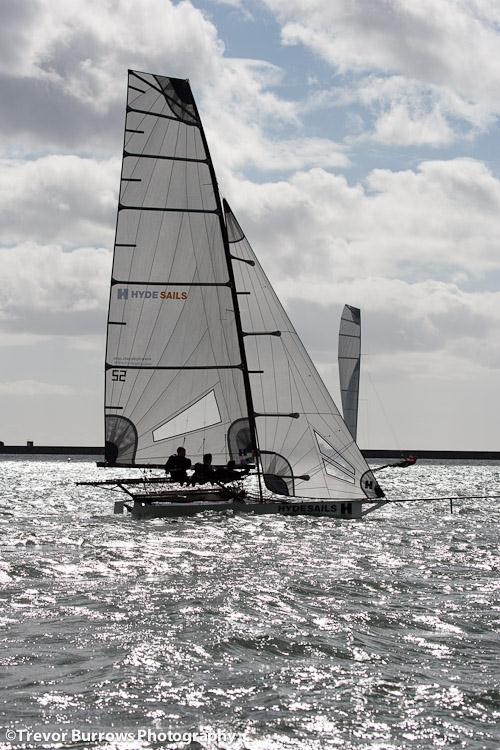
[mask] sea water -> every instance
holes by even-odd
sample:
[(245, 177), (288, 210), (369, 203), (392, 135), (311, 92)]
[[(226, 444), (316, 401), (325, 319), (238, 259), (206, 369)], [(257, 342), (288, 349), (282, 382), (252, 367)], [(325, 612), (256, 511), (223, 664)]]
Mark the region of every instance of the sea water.
[[(198, 517), (142, 521), (111, 514), (115, 494), (74, 483), (104, 475), (90, 460), (4, 459), (0, 461), (0, 496), (2, 663), (0, 748), (234, 748), (240, 750), (462, 748), (469, 750), (498, 750), (500, 743), (498, 548), (499, 500), (459, 500), (450, 514), (449, 502), (391, 504), (361, 521), (339, 521), (325, 518), (204, 514)], [(420, 462), (414, 467), (378, 475), (391, 498), (434, 496), (500, 494), (498, 463)]]

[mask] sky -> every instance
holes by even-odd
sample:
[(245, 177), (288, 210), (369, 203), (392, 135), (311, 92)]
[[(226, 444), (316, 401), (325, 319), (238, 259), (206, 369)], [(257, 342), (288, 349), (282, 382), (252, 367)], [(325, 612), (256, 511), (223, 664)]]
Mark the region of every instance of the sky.
[(362, 448), (498, 450), (500, 430), (498, 383), (500, 371), (500, 139), (500, 3), (496, 0), (191, 0), (3, 0), (0, 36), (0, 437), (6, 444), (103, 445), (104, 356), (107, 308), (121, 158), (128, 68), (190, 79), (209, 143), (219, 183), (338, 405), (337, 328), (344, 303), (362, 308), (362, 364), (358, 443)]

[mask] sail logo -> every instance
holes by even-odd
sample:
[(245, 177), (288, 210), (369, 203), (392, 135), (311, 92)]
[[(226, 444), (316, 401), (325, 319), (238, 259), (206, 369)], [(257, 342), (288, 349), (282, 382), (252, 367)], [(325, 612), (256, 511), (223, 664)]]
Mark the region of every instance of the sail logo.
[(185, 301), (188, 297), (188, 291), (175, 291), (165, 290), (161, 291), (139, 290), (131, 290), (126, 287), (117, 287), (117, 300), (129, 300), (133, 299), (142, 300), (152, 299), (171, 300), (180, 300)]

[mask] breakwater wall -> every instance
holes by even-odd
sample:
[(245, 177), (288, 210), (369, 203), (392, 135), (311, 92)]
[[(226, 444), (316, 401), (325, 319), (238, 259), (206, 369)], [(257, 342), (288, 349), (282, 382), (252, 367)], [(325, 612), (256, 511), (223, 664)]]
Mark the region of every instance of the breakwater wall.
[[(402, 456), (415, 455), (418, 459), (455, 460), (500, 460), (500, 451), (440, 450), (425, 450), (413, 449), (409, 450), (381, 449), (361, 449), (366, 459), (397, 459)], [(30, 445), (0, 445), (0, 455), (63, 455), (96, 456), (102, 458), (104, 454), (104, 448), (100, 446), (52, 446)]]

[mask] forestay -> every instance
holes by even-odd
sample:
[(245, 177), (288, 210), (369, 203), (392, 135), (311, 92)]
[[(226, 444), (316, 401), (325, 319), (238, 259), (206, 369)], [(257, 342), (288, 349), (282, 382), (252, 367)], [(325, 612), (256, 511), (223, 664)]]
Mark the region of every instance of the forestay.
[(345, 305), (342, 313), (339, 331), (338, 352), (339, 377), (343, 414), (344, 420), (354, 440), (357, 440), (357, 432), (361, 346), (361, 314), (359, 308)]
[(221, 204), (208, 148), (191, 90), (187, 81), (130, 71), (121, 181), (108, 320), (105, 387), (106, 457), (108, 464), (160, 463), (180, 445), (185, 445), (188, 456), (197, 461), (205, 451), (213, 453), (214, 463), (224, 463), (228, 459), (227, 434), (232, 423), (248, 422), (241, 340), (237, 331), (234, 288), (223, 235), (224, 229)]
[(251, 372), (251, 386), (259, 449), (268, 487), (275, 491), (283, 491), (285, 483), (289, 493), (301, 497), (350, 499), (379, 496), (383, 494), (338, 411), (233, 214), (225, 201), (226, 220), (236, 282), (248, 366)]

